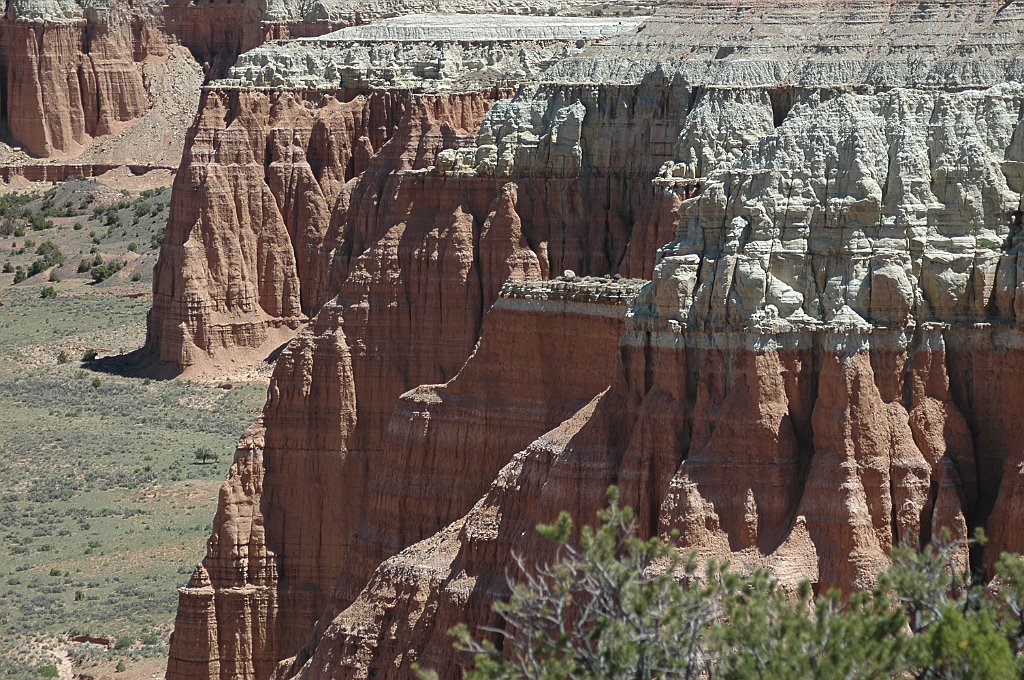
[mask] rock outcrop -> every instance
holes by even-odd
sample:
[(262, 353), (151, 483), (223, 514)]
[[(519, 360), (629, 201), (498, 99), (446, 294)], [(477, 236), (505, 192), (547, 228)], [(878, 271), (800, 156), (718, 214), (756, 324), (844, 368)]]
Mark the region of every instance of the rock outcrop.
[[(471, 140), (469, 124), (420, 164), (390, 165), (381, 189), (340, 193), (329, 224), (313, 239), (324, 258), (287, 312), (278, 291), (251, 277), (252, 290), (271, 290), (260, 324), (314, 316), (278, 360), (263, 421), (262, 486), (242, 493), (237, 470), (226, 485), (206, 560), (182, 597), (169, 666), (170, 677), (268, 677), (335, 678), (406, 678), (416, 662), (457, 678), (459, 665), (445, 631), (455, 623), (500, 625), (489, 604), (506, 594), (505, 572), (513, 549), (539, 561), (551, 553), (533, 529), (565, 509), (590, 522), (613, 482), (638, 513), (643, 534), (677, 535), (679, 548), (771, 570), (788, 584), (809, 578), (817, 588), (870, 586), (895, 544), (924, 545), (944, 528), (960, 538), (982, 525), (992, 538), (985, 551), (957, 558), (986, 569), (1000, 550), (1024, 550), (1018, 519), (1024, 444), (1014, 420), (1024, 401), (1014, 386), (1024, 358), (1020, 249), (1024, 179), (1024, 100), (1019, 41), (1024, 5), (1016, 2), (771, 4), (740, 8), (715, 2), (670, 2), (637, 28), (558, 58), (511, 97), (486, 99)], [(190, 308), (174, 297), (185, 277), (151, 315), (150, 341), (179, 364), (245, 343), (244, 319), (229, 317), (217, 343), (205, 344), (221, 292)], [(234, 76), (316, 90), (337, 76), (381, 87), (380, 70), (329, 59), (254, 56)], [(238, 122), (259, 106), (212, 109), (211, 120)], [(301, 254), (302, 217), (278, 241)], [(651, 278), (638, 293), (631, 281), (586, 279), (590, 273)], [(420, 102), (460, 96), (421, 85)], [(236, 243), (210, 220), (204, 238)], [(254, 125), (255, 150), (268, 133)], [(288, 92), (275, 101), (304, 101)]]
[[(420, 37), (396, 44), (389, 36), (368, 53), (337, 39), (317, 40), (320, 60), (303, 59), (286, 43), (271, 60), (265, 48), (244, 57), (230, 79), (207, 88), (176, 182), (167, 234), (157, 268), (147, 344), (156, 356), (184, 368), (229, 359), (238, 352), (267, 354), (281, 338), (273, 329), (295, 328), (341, 290), (360, 257), (378, 257), (399, 224), (474, 223), (475, 234), (493, 212), (499, 224), (525, 222), (526, 248), (535, 252), (539, 276), (569, 268), (584, 273), (642, 276), (652, 268), (654, 247), (671, 235), (672, 221), (653, 218), (674, 205), (654, 205), (649, 177), (670, 157), (677, 124), (647, 113), (657, 107), (667, 112), (683, 102), (668, 100), (667, 92), (649, 102), (635, 86), (608, 94), (580, 86), (567, 87), (559, 99), (521, 102), (485, 124), (476, 143), (544, 149), (559, 171), (534, 173), (527, 164), (515, 175), (452, 166), (454, 149), (469, 146), (492, 104), (511, 95), (498, 71), (468, 79), (469, 55), (522, 54), (518, 62), (531, 76), (578, 46), (578, 31), (608, 32), (608, 23), (581, 21), (558, 41), (541, 23), (484, 16), (519, 27), (512, 35), (501, 25), (490, 42), (463, 44), (457, 41), (459, 62), (396, 87), (372, 87), (378, 73), (397, 68), (390, 49), (398, 44), (446, 51), (446, 44)], [(504, 279), (485, 280), (470, 323), (475, 329)], [(621, 105), (623, 122), (585, 126), (586, 111)], [(385, 280), (407, 269), (400, 261), (374, 267), (367, 277)], [(650, 138), (656, 145), (651, 154), (632, 157), (632, 144)], [(296, 83), (300, 90), (259, 89), (265, 81)], [(347, 65), (341, 77), (334, 66), (356, 56), (369, 59)], [(516, 122), (523, 106), (530, 111), (526, 129)], [(453, 84), (471, 83), (470, 92), (452, 92)], [(641, 225), (643, 242), (632, 239), (634, 225)], [(487, 146), (480, 146), (481, 164), (488, 166)], [(531, 43), (525, 39), (538, 30), (544, 39)], [(468, 348), (454, 360), (457, 367), (467, 356)], [(581, 149), (593, 142), (585, 158)]]
[[(149, 343), (161, 358), (189, 367), (222, 350), (274, 349), (274, 328), (294, 328), (337, 293), (349, 266), (348, 259), (379, 238), (378, 219), (386, 223), (390, 210), (379, 216), (373, 204), (399, 187), (396, 171), (429, 163), (439, 149), (469, 138), (493, 99), (501, 95), (495, 91), (426, 97), (400, 92), (303, 96), (302, 92), (268, 93), (210, 90), (204, 93), (201, 112), (188, 144), (188, 155), (176, 177), (168, 229), (154, 276), (154, 307), (150, 314)], [(347, 219), (349, 204), (364, 208)], [(362, 214), (369, 224), (355, 221)]]
[(635, 29), (646, 16), (609, 18), (450, 14), (413, 14), (336, 31), (320, 37), (267, 45), (245, 53), (219, 82), (218, 87), (277, 88), (316, 90), (394, 88), (433, 92), (462, 91), (501, 84), (514, 84), (533, 80), (552, 63), (580, 51), (581, 43)]
[(12, 3), (0, 23), (0, 87), (4, 92), (0, 108), (0, 119), (11, 136), (34, 156), (74, 154), (96, 137), (111, 135), (146, 111), (150, 104), (141, 69), (136, 63), (148, 59), (160, 60), (167, 58), (168, 46), (163, 40), (146, 40), (142, 34), (132, 35), (131, 18), (112, 8), (107, 11), (95, 10), (88, 13), (75, 2), (31, 3)]
[[(453, 360), (469, 348), (452, 341), (434, 355), (440, 367), (451, 366), (444, 384), (423, 384), (399, 396), (404, 381), (385, 370), (389, 362), (414, 373), (404, 384), (425, 383), (424, 348), (409, 347), (412, 338), (393, 335), (391, 347), (369, 353), (364, 346), (381, 340), (374, 326), (357, 318), (374, 307), (334, 302), (282, 353), (271, 384), (264, 435), (262, 424), (244, 436), (228, 482), (224, 485), (207, 557), (182, 593), (167, 677), (177, 678), (266, 677), (276, 660), (299, 653), (318, 619), (331, 620), (324, 612), (344, 610), (379, 562), (466, 513), (514, 452), (592, 399), (611, 381), (611, 356), (623, 330), (624, 311), (643, 281), (580, 279), (558, 284), (547, 282), (506, 284), (484, 318), (480, 342), (460, 371)], [(367, 504), (338, 503), (339, 496), (365, 495)], [(448, 328), (469, 343), (477, 331)], [(389, 417), (375, 402), (395, 406)], [(579, 371), (579, 360), (587, 361), (591, 370)], [(506, 240), (510, 234), (498, 232), (490, 238)], [(544, 360), (534, 359), (542, 347)]]
[[(129, 128), (155, 108), (163, 114), (143, 126), (152, 141), (154, 133), (171, 137), (166, 142), (172, 149), (160, 159), (177, 161), (184, 139), (183, 131), (195, 109), (199, 81), (167, 62), (170, 56), (187, 51), (193, 63), (208, 79), (224, 75), (240, 54), (273, 39), (318, 35), (384, 17), (394, 17), (417, 12), (501, 12), (527, 15), (578, 11), (592, 2), (559, 3), (552, 0), (525, 0), (521, 2), (424, 0), (327, 0), (319, 2), (228, 0), (133, 0), (5, 0), (0, 27), (0, 134), (13, 148), (0, 149), (0, 163), (30, 163), (32, 158), (77, 158)], [(115, 145), (120, 163), (140, 163), (138, 141), (132, 138)], [(164, 106), (167, 93), (189, 99), (186, 107)], [(644, 5), (631, 1), (623, 6), (622, 12), (638, 14)], [(110, 162), (105, 158), (90, 162)]]

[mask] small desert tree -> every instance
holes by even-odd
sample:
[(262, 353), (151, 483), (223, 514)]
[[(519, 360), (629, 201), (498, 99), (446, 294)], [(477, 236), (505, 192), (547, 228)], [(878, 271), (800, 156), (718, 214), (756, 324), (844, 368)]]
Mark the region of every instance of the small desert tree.
[(205, 464), (209, 462), (217, 462), (219, 458), (218, 455), (213, 452), (211, 448), (207, 447), (196, 448), (194, 453), (194, 457), (197, 462), (201, 464)]

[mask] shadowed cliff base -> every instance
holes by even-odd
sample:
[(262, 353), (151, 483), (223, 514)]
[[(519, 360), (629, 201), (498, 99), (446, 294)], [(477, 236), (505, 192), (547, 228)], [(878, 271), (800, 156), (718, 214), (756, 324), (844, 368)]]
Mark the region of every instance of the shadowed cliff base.
[(166, 380), (176, 377), (179, 373), (176, 366), (167, 362), (162, 362), (154, 360), (151, 353), (147, 352), (144, 347), (125, 354), (102, 356), (90, 361), (82, 361), (82, 367), (90, 371), (127, 377)]

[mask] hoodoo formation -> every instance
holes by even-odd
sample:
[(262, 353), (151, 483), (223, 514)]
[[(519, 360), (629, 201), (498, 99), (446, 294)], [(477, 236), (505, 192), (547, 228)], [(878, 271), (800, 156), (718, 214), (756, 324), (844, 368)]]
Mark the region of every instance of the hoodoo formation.
[[(506, 594), (505, 573), (513, 549), (541, 561), (549, 552), (533, 528), (565, 509), (590, 522), (610, 483), (618, 485), (647, 535), (677, 533), (680, 548), (772, 571), (784, 582), (848, 589), (870, 585), (895, 544), (923, 545), (943, 527), (962, 537), (983, 526), (992, 540), (984, 550), (959, 556), (985, 569), (1000, 550), (1023, 550), (1024, 441), (1015, 423), (1024, 404), (1024, 261), (1020, 261), (1024, 164), (1024, 2), (727, 3), (706, 1), (616, 5), (624, 17), (588, 2), (549, 18), (550, 3), (395, 3), (389, 17), (311, 39), (272, 41), (246, 53), (204, 88), (176, 179), (170, 220), (155, 277), (147, 348), (183, 371), (213, 370), (232, 359), (264, 357), (283, 342), (262, 417), (243, 437), (220, 498), (206, 557), (182, 590), (167, 670), (169, 678), (408, 678), (416, 662), (459, 677), (447, 629), (457, 623), (500, 625), (489, 605)], [(507, 14), (438, 15), (454, 9)]]

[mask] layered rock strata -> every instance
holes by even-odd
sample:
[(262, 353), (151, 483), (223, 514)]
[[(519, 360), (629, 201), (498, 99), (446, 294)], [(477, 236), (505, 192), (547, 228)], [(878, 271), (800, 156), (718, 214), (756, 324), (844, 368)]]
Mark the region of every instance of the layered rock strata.
[(415, 14), (340, 30), (317, 38), (275, 43), (247, 52), (219, 83), (221, 87), (287, 88), (291, 89), (398, 88), (432, 91), (463, 91), (490, 85), (531, 81), (554, 62), (580, 51), (581, 43), (635, 29), (645, 17), (616, 18), (446, 14)]
[[(958, 538), (983, 525), (993, 538), (983, 554), (957, 556), (984, 569), (1001, 549), (1024, 549), (1017, 521), (1022, 446), (1012, 420), (1022, 404), (1013, 386), (1021, 355), (1019, 266), (1024, 125), (1017, 42), (1024, 11), (1019, 3), (772, 4), (754, 7), (670, 2), (640, 28), (557, 60), (531, 85), (488, 109), (472, 142), (437, 150), (428, 164), (402, 172), (385, 221), (374, 221), (354, 197), (345, 208), (371, 238), (349, 248), (340, 238), (328, 269), (338, 291), (281, 356), (266, 409), (265, 490), (260, 499), (267, 548), (259, 556), (277, 569), (274, 605), (254, 602), (242, 621), (273, 619), (281, 678), (405, 678), (416, 661), (456, 678), (459, 666), (445, 631), (456, 622), (497, 625), (489, 604), (506, 593), (505, 572), (513, 549), (539, 561), (551, 553), (533, 528), (568, 508), (579, 521), (591, 521), (613, 482), (637, 511), (644, 535), (678, 533), (678, 548), (730, 559), (740, 568), (766, 567), (787, 583), (809, 578), (817, 588), (869, 586), (895, 544), (923, 545), (945, 528)], [(513, 326), (529, 330), (530, 302), (588, 305), (566, 281), (542, 286), (501, 282), (548, 278), (565, 269), (588, 273), (651, 274), (652, 280), (631, 303), (621, 341), (596, 354), (568, 355), (554, 342), (530, 360), (564, 359), (521, 387), (505, 387), (506, 365), (488, 338), (511, 306), (526, 313)], [(219, 520), (206, 562), (212, 587), (196, 576), (196, 598), (183, 600), (171, 659), (206, 659), (265, 639), (244, 626), (225, 628), (216, 601), (245, 579), (215, 584), (210, 567), (243, 552)], [(584, 385), (560, 363), (603, 371)], [(535, 401), (550, 417), (528, 416)]]
[(617, 373), (608, 391), (526, 447), (499, 474), (488, 492), (465, 517), (383, 563), (351, 606), (332, 619), (296, 678), (409, 677), (414, 661), (457, 677), (458, 663), (445, 632), (455, 622), (497, 625), (488, 603), (506, 594), (504, 576), (513, 549), (539, 561), (551, 553), (533, 528), (568, 508), (584, 522), (593, 518), (608, 484), (620, 485), (624, 501), (637, 509), (643, 534), (679, 532), (678, 545), (706, 557), (727, 557), (739, 568), (765, 567), (790, 584), (808, 578), (820, 589), (869, 586), (896, 544), (923, 546), (943, 528), (964, 539), (975, 526), (985, 526), (993, 538), (978, 566), (988, 565), (1001, 550), (1024, 550), (1017, 522), (1022, 443), (1011, 420), (1020, 402), (1012, 386), (1022, 355), (1017, 283), (1020, 195), (1021, 84), (1009, 84), (975, 92), (895, 91), (870, 95), (845, 94), (818, 105), (795, 108), (783, 124), (704, 177), (702, 194), (684, 202), (676, 240), (663, 249), (652, 283), (631, 306)]
[[(305, 661), (301, 648), (324, 611), (342, 611), (359, 592), (348, 584), (364, 582), (380, 561), (444, 526), (467, 511), (515, 451), (593, 398), (611, 380), (612, 356), (623, 329), (624, 312), (643, 282), (578, 279), (573, 281), (506, 284), (484, 319), (480, 342), (463, 367), (443, 384), (424, 384), (404, 394), (375, 395), (379, 389), (394, 390), (394, 378), (370, 384), (359, 367), (371, 360), (358, 348), (369, 339), (368, 330), (347, 323), (341, 316), (359, 309), (332, 302), (282, 355), (272, 381), (264, 431), (258, 426), (244, 437), (224, 490), (207, 557), (181, 595), (168, 678), (267, 677), (275, 661), (296, 653)], [(364, 441), (375, 433), (363, 423), (366, 401), (376, 398), (396, 405), (378, 442)], [(373, 499), (365, 505), (337, 503), (338, 494), (362, 493)], [(388, 358), (407, 367), (423, 361), (399, 355), (395, 347)], [(296, 390), (296, 377), (305, 374), (310, 388)], [(315, 439), (304, 439), (312, 430), (311, 415), (319, 422)], [(578, 360), (587, 361), (589, 370), (579, 371)], [(455, 346), (447, 354), (455, 357), (463, 348)], [(531, 360), (544, 347), (543, 361)]]
[(141, 71), (135, 63), (148, 58), (158, 60), (167, 58), (168, 46), (161, 40), (145, 40), (142, 35), (132, 35), (130, 18), (117, 11), (95, 11), (88, 14), (75, 2), (66, 2), (40, 12), (37, 6), (27, 3), (10, 3), (0, 26), (0, 88), (5, 92), (0, 101), (0, 123), (33, 156), (46, 156), (79, 151), (94, 138), (113, 134), (148, 109), (150, 102)]
[[(352, 78), (353, 87), (329, 90), (322, 62), (301, 62), (310, 74), (298, 91), (262, 91), (231, 80), (206, 90), (175, 189), (167, 235), (157, 267), (147, 344), (156, 356), (185, 368), (244, 351), (269, 351), (274, 328), (295, 327), (338, 293), (360, 255), (368, 254), (399, 225), (433, 219), (454, 223), (469, 220), (480, 226), (491, 212), (499, 222), (525, 222), (529, 249), (536, 252), (539, 274), (571, 268), (583, 273), (641, 275), (651, 270), (654, 246), (669, 237), (672, 222), (652, 217), (675, 206), (652, 207), (653, 190), (647, 178), (669, 157), (677, 126), (660, 115), (646, 119), (653, 108), (669, 111), (682, 104), (662, 93), (651, 102), (634, 86), (615, 93), (598, 93), (582, 87), (567, 88), (560, 101), (531, 103), (530, 129), (511, 129), (499, 118), (476, 142), (498, 135), (547, 150), (561, 170), (532, 177), (525, 166), (519, 183), (485, 172), (446, 172), (440, 154), (469, 145), (492, 103), (512, 94), (497, 87), (497, 71), (474, 81), (468, 93), (449, 92), (469, 66), (420, 77), (416, 88), (367, 88), (368, 78)], [(567, 50), (580, 51), (576, 41), (522, 43), (522, 39), (543, 26), (530, 21), (509, 43), (533, 74)], [(586, 111), (622, 105), (625, 131), (613, 139), (614, 124), (594, 117), (595, 127), (583, 124)], [(388, 48), (397, 44), (386, 39), (364, 64), (351, 67), (369, 75), (394, 66)], [(247, 56), (233, 73), (255, 88), (265, 75), (247, 66), (263, 58)], [(630, 159), (630, 143), (650, 138), (653, 153)], [(479, 55), (506, 44), (500, 34), (494, 42), (467, 47)], [(486, 301), (493, 300), (502, 281), (484, 281)], [(383, 278), (388, 267), (404, 273), (406, 264), (398, 261), (369, 275)], [(631, 238), (636, 224), (643, 224), (643, 243)], [(603, 21), (586, 30), (609, 31)], [(477, 329), (484, 308), (472, 312)], [(348, 42), (330, 54), (347, 54)], [(581, 148), (595, 140), (585, 159)]]
[[(0, 131), (13, 148), (0, 149), (0, 160), (6, 164), (31, 162), (31, 158), (65, 158), (81, 156), (103, 141), (138, 125), (150, 136), (170, 136), (166, 143), (175, 148), (160, 158), (164, 162), (178, 160), (184, 139), (183, 131), (192, 118), (202, 77), (222, 77), (240, 54), (269, 40), (299, 36), (316, 36), (383, 17), (394, 17), (416, 12), (498, 12), (524, 14), (579, 11), (587, 0), (559, 4), (548, 0), (447, 2), (443, 0), (331, 0), (309, 3), (280, 0), (268, 3), (226, 0), (137, 0), (130, 3), (108, 0), (5, 0), (0, 21)], [(114, 145), (120, 163), (139, 163), (137, 139), (126, 139)], [(181, 49), (201, 74), (198, 80), (166, 61)], [(186, 106), (174, 106), (163, 101), (169, 97), (186, 97)], [(644, 5), (630, 1), (622, 9), (633, 14)], [(155, 108), (161, 113), (140, 125), (138, 120)], [(93, 162), (110, 162), (106, 157)]]
[[(359, 251), (380, 237), (372, 203), (396, 190), (401, 180), (394, 172), (428, 163), (439, 149), (470, 136), (498, 91), (420, 98), (406, 92), (346, 93), (309, 97), (291, 92), (267, 94), (236, 90), (204, 92), (201, 112), (188, 144), (188, 157), (176, 176), (168, 228), (155, 273), (154, 306), (149, 319), (149, 343), (159, 357), (189, 367), (219, 350), (264, 348), (275, 328), (293, 328), (337, 293), (352, 250)], [(369, 213), (370, 224), (358, 224), (356, 217)], [(358, 208), (348, 221), (348, 206), (354, 203)]]
[[(265, 479), (260, 498), (246, 503), (276, 509), (266, 516), (267, 546), (258, 559), (276, 564), (276, 586), (241, 605), (234, 594), (248, 588), (245, 563), (253, 547), (220, 524), (206, 561), (213, 597), (201, 572), (183, 596), (168, 672), (174, 677), (265, 677), (269, 662), (299, 653), (324, 612), (344, 609), (381, 559), (460, 516), (517, 447), (587, 400), (608, 381), (607, 364), (588, 373), (567, 372), (563, 385), (533, 376), (552, 397), (526, 412), (501, 449), (465, 459), (474, 471), (441, 498), (427, 485), (417, 521), (397, 526), (379, 522), (368, 508), (335, 503), (336, 495), (381, 487), (380, 513), (407, 517), (392, 474), (419, 457), (419, 468), (437, 468), (439, 484), (459, 479), (435, 461), (463, 443), (459, 422), (491, 424), (455, 386), (449, 407), (439, 406), (435, 421), (453, 420), (455, 432), (427, 430), (431, 440), (412, 446), (407, 426), (387, 426), (402, 393), (419, 385), (444, 383), (456, 375), (479, 339), (485, 311), (497, 300), (504, 281), (541, 278), (570, 267), (582, 273), (643, 270), (642, 258), (629, 257), (632, 222), (652, 209), (650, 177), (670, 154), (636, 159), (644, 165), (630, 171), (629, 143), (595, 145), (594, 171), (582, 172), (581, 142), (609, 135), (607, 129), (563, 127), (554, 153), (568, 155), (563, 174), (511, 182), (482, 173), (449, 173), (432, 165), (443, 145), (467, 145), (494, 93), (445, 94), (373, 91), (342, 102), (335, 96), (210, 90), (191, 148), (196, 168), (179, 171), (174, 197), (188, 197), (187, 205), (172, 206), (172, 223), (198, 226), (168, 235), (155, 278), (176, 277), (166, 289), (159, 284), (149, 329), (159, 348), (195, 345), (184, 357), (199, 364), (209, 348), (191, 339), (212, 339), (215, 350), (246, 345), (237, 320), (218, 328), (208, 320), (232, 317), (264, 330), (284, 317), (282, 308), (318, 314), (279, 358), (266, 411)], [(620, 332), (621, 304), (636, 291), (636, 284), (606, 282), (607, 294), (578, 302), (586, 312), (561, 311), (552, 319), (509, 308), (508, 334), (538, 348), (545, 328), (556, 339), (577, 330), (590, 346), (612, 349)], [(197, 241), (226, 238), (227, 244), (280, 243), (281, 262), (294, 253), (311, 254), (306, 270), (296, 256), (295, 275), (248, 269), (245, 258), (216, 272), (220, 257)], [(307, 182), (269, 182), (260, 206), (296, 206), (301, 212), (278, 208), (294, 226), (279, 223), (270, 212), (220, 210), (214, 201), (269, 171)], [(291, 307), (271, 307), (253, 291), (249, 298), (274, 313), (262, 317), (241, 306), (215, 309), (223, 283), (251, 271), (250, 291), (269, 290), (275, 305), (286, 290), (299, 293)], [(359, 124), (395, 120), (393, 130), (338, 124), (341, 109), (364, 105)], [(185, 286), (199, 303), (193, 316), (169, 314)], [(264, 139), (290, 141), (290, 157), (278, 152), (270, 158), (261, 157)], [(565, 94), (594, 108), (610, 105), (582, 90)], [(616, 98), (628, 106), (653, 106), (628, 89)], [(560, 119), (561, 107), (538, 112), (538, 128)], [(630, 135), (646, 135), (664, 122), (638, 122)], [(491, 340), (473, 355), (497, 356), (502, 345)], [(223, 228), (246, 213), (258, 215), (235, 230)], [(224, 563), (236, 565), (230, 579), (214, 577)], [(635, 247), (651, 259), (656, 237)], [(317, 193), (337, 192), (322, 203), (336, 209), (319, 211)], [(615, 202), (586, 201), (587, 196), (616, 196)], [(190, 338), (186, 333), (194, 319), (203, 326)], [(178, 209), (196, 211), (186, 221), (176, 217)], [(563, 204), (543, 197), (578, 195)], [(559, 372), (573, 366), (568, 356), (558, 363)], [(226, 609), (216, 609), (220, 592), (226, 593)], [(609, 172), (620, 158), (625, 174)], [(194, 257), (195, 269), (174, 260)], [(584, 279), (570, 285), (585, 291), (590, 284)], [(383, 131), (377, 146), (365, 138)], [(484, 444), (502, 441), (481, 433)], [(214, 628), (211, 621), (239, 621)], [(301, 245), (310, 232), (312, 247)], [(548, 301), (559, 311), (565, 302)]]

